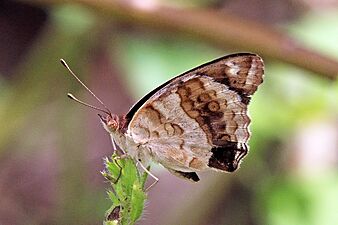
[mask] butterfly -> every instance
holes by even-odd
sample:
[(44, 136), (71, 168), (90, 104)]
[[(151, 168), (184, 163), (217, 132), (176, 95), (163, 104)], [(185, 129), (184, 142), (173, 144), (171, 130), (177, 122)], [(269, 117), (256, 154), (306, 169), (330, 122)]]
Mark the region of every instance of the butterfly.
[(128, 113), (124, 115), (114, 115), (108, 109), (104, 110), (94, 107), (107, 115), (100, 115), (100, 119), (104, 127), (111, 136), (113, 141), (130, 156), (143, 165), (147, 165), (151, 160), (162, 165), (170, 172), (176, 176), (197, 182), (199, 178), (197, 172), (208, 170), (213, 170), (225, 172), (233, 172), (238, 168), (243, 158), (248, 152), (248, 141), (250, 137), (248, 107), (251, 97), (263, 81), (264, 65), (262, 58), (256, 54), (248, 53), (236, 53), (219, 58), (190, 70), (169, 80), (147, 94), (132, 106)]

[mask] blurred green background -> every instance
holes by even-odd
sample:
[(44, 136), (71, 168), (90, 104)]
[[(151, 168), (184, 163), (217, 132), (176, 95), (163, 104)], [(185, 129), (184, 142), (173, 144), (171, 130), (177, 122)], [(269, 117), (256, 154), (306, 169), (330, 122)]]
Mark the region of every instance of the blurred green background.
[[(95, 112), (78, 105), (66, 98), (66, 93), (70, 91), (81, 99), (93, 104), (97, 103), (67, 72), (58, 61), (63, 57), (79, 76), (108, 106), (115, 113), (124, 114), (136, 100), (157, 86), (175, 75), (220, 56), (239, 51), (254, 51), (264, 58), (266, 65), (266, 76), (263, 84), (253, 98), (250, 107), (252, 137), (250, 143), (250, 152), (237, 172), (230, 174), (207, 172), (201, 174), (201, 182), (194, 184), (173, 176), (160, 166), (154, 166), (153, 173), (161, 180), (150, 192), (144, 216), (138, 224), (162, 225), (223, 225), (227, 224), (274, 225), (337, 225), (338, 221), (338, 85), (334, 78), (338, 75), (338, 24), (338, 1), (330, 0), (273, 0), (199, 0), (171, 1), (167, 0), (125, 1), (98, 1), (85, 0), (69, 1), (46, 0), (32, 1), (0, 1), (0, 225), (39, 224), (102, 224), (104, 213), (110, 206), (106, 193), (108, 187), (100, 173), (103, 168), (103, 157), (113, 154), (109, 137), (101, 126)], [(257, 30), (263, 33), (272, 29), (289, 37), (284, 42), (276, 39), (276, 45), (270, 44), (280, 35), (253, 35)], [(230, 26), (208, 33), (202, 28), (215, 29), (216, 19), (222, 20), (223, 16)], [(244, 25), (248, 23), (252, 30), (242, 29), (235, 38), (226, 38), (239, 29), (238, 20)], [(324, 73), (330, 64), (333, 68), (330, 74)], [(191, 13), (202, 20), (189, 18)], [(264, 38), (267, 46), (259, 45)], [(179, 26), (190, 20), (189, 26)], [(306, 54), (295, 56), (306, 49)], [(164, 22), (164, 18), (169, 18), (171, 22)]]

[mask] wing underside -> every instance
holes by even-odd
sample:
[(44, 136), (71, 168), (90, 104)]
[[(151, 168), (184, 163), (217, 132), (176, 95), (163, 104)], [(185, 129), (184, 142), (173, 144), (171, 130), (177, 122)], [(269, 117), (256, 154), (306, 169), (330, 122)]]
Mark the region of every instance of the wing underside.
[[(263, 62), (259, 56), (248, 53), (224, 57), (187, 72), (171, 80), (162, 86), (149, 96), (142, 100), (144, 104), (137, 103), (127, 115), (128, 124), (127, 133), (135, 142), (141, 144), (149, 150), (154, 160), (171, 170), (184, 172), (199, 171), (211, 168), (218, 170), (232, 172), (237, 168), (240, 161), (248, 151), (247, 142), (250, 136), (248, 128), (250, 120), (247, 114), (247, 106), (251, 96), (257, 89), (258, 85), (262, 83), (263, 69)], [(140, 108), (135, 109), (136, 105)]]

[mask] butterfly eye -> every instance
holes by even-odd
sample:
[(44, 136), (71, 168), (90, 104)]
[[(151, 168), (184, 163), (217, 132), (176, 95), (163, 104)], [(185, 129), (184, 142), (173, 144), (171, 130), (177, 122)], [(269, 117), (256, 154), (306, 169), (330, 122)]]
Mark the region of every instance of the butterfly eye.
[(99, 117), (101, 122), (106, 130), (109, 132), (114, 132), (119, 128), (118, 117), (113, 115), (108, 115), (105, 117), (99, 114), (98, 115)]
[(114, 132), (115, 131), (117, 130), (119, 126), (118, 121), (112, 118), (108, 118), (107, 116), (107, 126), (109, 130)]

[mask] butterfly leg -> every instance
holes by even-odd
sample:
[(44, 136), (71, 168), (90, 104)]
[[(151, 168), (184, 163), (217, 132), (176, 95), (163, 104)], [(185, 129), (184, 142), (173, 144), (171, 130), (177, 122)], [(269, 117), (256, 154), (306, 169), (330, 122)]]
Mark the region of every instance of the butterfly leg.
[(118, 162), (117, 159), (120, 159), (120, 156), (115, 156), (113, 159), (114, 163), (116, 164), (119, 169), (119, 173), (117, 178), (113, 181), (111, 181), (115, 184), (118, 182), (122, 174), (122, 168)]
[[(103, 171), (101, 172), (104, 177), (112, 183), (115, 184), (118, 182), (122, 174), (122, 169), (121, 165), (120, 165), (117, 160), (121, 157), (115, 155), (115, 156), (112, 157), (112, 159), (115, 165), (119, 168), (119, 172), (117, 178), (115, 178), (105, 171)], [(104, 158), (105, 162), (109, 162), (109, 159), (108, 158)]]
[(116, 152), (118, 156), (121, 156), (119, 157), (126, 155), (126, 152), (122, 149), (117, 149), (117, 148), (116, 144), (112, 135), (111, 136), (111, 140), (114, 152)]
[(121, 155), (125, 155), (127, 153), (125, 151), (121, 149), (117, 149), (117, 148), (116, 144), (112, 135), (111, 136), (111, 140), (114, 152), (118, 152), (120, 156)]
[(138, 161), (137, 164), (139, 164), (142, 169), (155, 180), (150, 186), (146, 188), (146, 191), (149, 191), (159, 180), (159, 178), (158, 178), (154, 175), (143, 165), (141, 161)]
[(169, 172), (173, 173), (172, 174), (181, 178), (187, 179), (194, 182), (198, 182), (200, 180), (198, 176), (195, 172), (185, 172), (169, 169), (167, 168)]
[(116, 184), (119, 180), (122, 174), (122, 167), (118, 162), (118, 160), (123, 159), (129, 156), (126, 154), (122, 154), (120, 155), (116, 155), (112, 158), (114, 162), (117, 166), (119, 169), (119, 173), (117, 178), (115, 179), (110, 179), (112, 183)]

